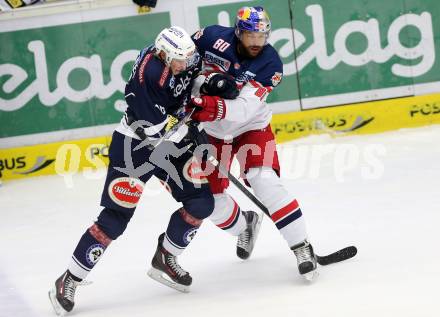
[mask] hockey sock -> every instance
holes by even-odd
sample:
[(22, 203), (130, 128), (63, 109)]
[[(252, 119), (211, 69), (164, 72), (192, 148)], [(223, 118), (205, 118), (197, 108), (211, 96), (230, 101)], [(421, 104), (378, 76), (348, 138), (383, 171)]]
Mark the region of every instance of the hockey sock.
[(238, 236), (246, 227), (246, 221), (237, 203), (226, 193), (220, 194), (214, 194), (215, 202), (215, 207), (213, 212), (209, 218), (216, 226), (234, 236)]
[(102, 256), (105, 250), (112, 240), (100, 229), (98, 225), (93, 224), (82, 236), (75, 249), (70, 263), (68, 269), (73, 275), (81, 279), (85, 279), (88, 274), (93, 268)]
[(298, 203), (288, 192), (277, 175), (272, 168), (261, 167), (259, 168), (251, 168), (247, 174), (247, 179), (255, 193), (255, 194), (268, 209), (271, 215), (272, 220), (290, 247), (304, 241), (307, 237), (305, 221)]
[(189, 244), (196, 234), (203, 220), (196, 218), (190, 214), (182, 207), (173, 213), (170, 220), (165, 236), (163, 243), (163, 246), (167, 251), (176, 256), (180, 255), (185, 249)]

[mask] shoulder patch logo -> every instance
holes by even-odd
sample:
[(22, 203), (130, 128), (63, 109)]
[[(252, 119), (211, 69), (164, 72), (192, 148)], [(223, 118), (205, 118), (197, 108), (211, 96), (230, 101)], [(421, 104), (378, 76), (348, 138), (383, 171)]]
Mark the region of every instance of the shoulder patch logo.
[(203, 28), (199, 30), (195, 33), (194, 38), (195, 40), (199, 40), (203, 35), (204, 30)]
[(278, 85), (281, 81), (282, 80), (282, 76), (283, 74), (279, 72), (275, 72), (271, 79), (272, 83), (274, 87)]

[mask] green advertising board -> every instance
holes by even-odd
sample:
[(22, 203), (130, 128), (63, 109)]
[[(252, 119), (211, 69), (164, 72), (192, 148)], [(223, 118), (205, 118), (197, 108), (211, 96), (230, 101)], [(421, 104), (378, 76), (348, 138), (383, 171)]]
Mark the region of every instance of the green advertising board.
[[(435, 0), (422, 1), (410, 0), (356, 0), (347, 2), (342, 0), (327, 1), (291, 0), (289, 1), (248, 1), (245, 5), (262, 5), (269, 11), (272, 23), (272, 31), (270, 42), (278, 51), (284, 63), (284, 75), (283, 84), (278, 87), (269, 100), (273, 102), (293, 101), (300, 100), (300, 110), (329, 106), (406, 96), (440, 91), (440, 59), (436, 57), (440, 50), (440, 34), (434, 30), (440, 30), (440, 7)], [(200, 24), (203, 26), (216, 23), (232, 25), (235, 11), (244, 3), (233, 3), (199, 8)]]
[(130, 73), (133, 62), (141, 48), (153, 42), (159, 31), (170, 25), (169, 13), (150, 14), (107, 20), (96, 21), (0, 33), (0, 42), (9, 44), (1, 46), (0, 65), (0, 107), (1, 137), (11, 136), (86, 127), (118, 122), (122, 116), (118, 108), (123, 106), (125, 82)]
[[(377, 0), (363, 1), (315, 1), (299, 0), (291, 2), (294, 30), (295, 46), (298, 56), (296, 60), (300, 91), (302, 99), (360, 92), (364, 94), (353, 94), (354, 99), (348, 102), (364, 101), (413, 95), (417, 93), (414, 85), (440, 81), (440, 59), (436, 58), (440, 48), (440, 7), (437, 1), (392, 0), (384, 1)], [(312, 103), (303, 108), (314, 108)]]

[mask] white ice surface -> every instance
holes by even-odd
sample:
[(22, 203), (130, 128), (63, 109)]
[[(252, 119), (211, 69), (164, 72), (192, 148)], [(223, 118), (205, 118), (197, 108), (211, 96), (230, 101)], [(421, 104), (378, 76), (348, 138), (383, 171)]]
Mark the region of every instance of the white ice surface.
[[(298, 275), (294, 256), (268, 218), (263, 221), (261, 233), (252, 258), (244, 263), (235, 256), (235, 239), (215, 227), (206, 221), (192, 244), (180, 258), (181, 265), (191, 272), (194, 280), (190, 294), (183, 294), (163, 286), (148, 278), (146, 273), (157, 243), (156, 238), (166, 227), (170, 215), (178, 206), (165, 191), (154, 195), (146, 193), (124, 235), (112, 244), (89, 277), (95, 283), (78, 289), (75, 308), (71, 316), (93, 317), (136, 316), (272, 316), (355, 316), (440, 317), (440, 125), (375, 135), (334, 138), (327, 136), (315, 136), (283, 145), (281, 152), (286, 184), (299, 200), (308, 224), (310, 238), (318, 254), (326, 254), (350, 244), (358, 246), (359, 254), (350, 261), (320, 268), (320, 277), (310, 285), (302, 281)], [(65, 269), (78, 239), (99, 213), (99, 200), (104, 178), (92, 180), (76, 174), (73, 178), (73, 188), (67, 188), (62, 177), (54, 176), (4, 183), (0, 190), (0, 317), (54, 316), (47, 294), (49, 287)], [(315, 153), (327, 147), (329, 152), (321, 161)], [(252, 205), (242, 196), (238, 200), (245, 210)], [(159, 190), (155, 180), (151, 185), (151, 190)], [(366, 157), (372, 152), (377, 160)], [(342, 174), (344, 166), (351, 168)]]

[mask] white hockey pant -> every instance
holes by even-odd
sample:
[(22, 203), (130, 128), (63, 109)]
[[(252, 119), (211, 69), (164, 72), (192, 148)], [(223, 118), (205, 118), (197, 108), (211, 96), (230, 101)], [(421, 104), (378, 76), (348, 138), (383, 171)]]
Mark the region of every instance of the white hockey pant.
[[(305, 221), (296, 199), (291, 196), (286, 189), (281, 180), (272, 168), (268, 167), (250, 168), (246, 177), (253, 190), (256, 197), (266, 206), (270, 213), (271, 218), (290, 247), (299, 243), (307, 238), (306, 227)], [(238, 235), (245, 229), (246, 225), (244, 217), (241, 213), (237, 203), (226, 193), (214, 194), (215, 202), (215, 207), (213, 212), (209, 218), (217, 226), (233, 235)]]

